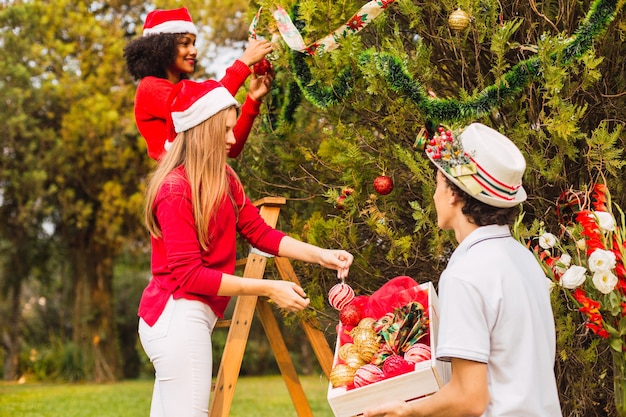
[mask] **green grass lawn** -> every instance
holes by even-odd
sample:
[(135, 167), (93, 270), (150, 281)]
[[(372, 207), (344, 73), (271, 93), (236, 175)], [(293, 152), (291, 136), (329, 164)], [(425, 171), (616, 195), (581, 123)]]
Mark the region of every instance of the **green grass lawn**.
[[(110, 384), (63, 384), (29, 383), (23, 384), (0, 382), (0, 417), (148, 417), (152, 387), (152, 380), (137, 380)], [(231, 411), (229, 417), (296, 416), (296, 412), (282, 377), (278, 376), (250, 377), (239, 378)], [(301, 382), (315, 417), (332, 417), (333, 415), (326, 399), (328, 382), (324, 376), (301, 376)]]

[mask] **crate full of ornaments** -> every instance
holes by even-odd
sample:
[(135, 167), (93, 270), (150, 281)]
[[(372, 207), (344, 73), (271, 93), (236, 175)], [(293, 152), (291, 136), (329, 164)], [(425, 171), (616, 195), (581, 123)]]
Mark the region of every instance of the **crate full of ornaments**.
[(406, 401), (417, 400), (435, 392), (450, 379), (450, 364), (436, 359), (438, 316), (437, 310), (438, 304), (437, 294), (431, 282), (419, 284), (409, 277), (401, 276), (392, 279), (371, 295), (354, 296), (354, 291), (345, 282), (336, 285), (329, 291), (329, 303), (339, 311), (340, 321), (337, 326), (337, 340), (327, 396), (331, 408), (336, 417), (348, 417), (360, 415), (367, 409), (393, 399)]

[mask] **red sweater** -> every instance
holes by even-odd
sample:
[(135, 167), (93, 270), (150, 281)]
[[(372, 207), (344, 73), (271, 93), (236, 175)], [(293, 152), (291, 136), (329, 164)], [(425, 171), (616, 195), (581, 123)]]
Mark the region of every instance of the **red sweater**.
[[(146, 141), (149, 156), (158, 161), (165, 152), (164, 145), (167, 139), (176, 137), (174, 132), (167, 132), (166, 121), (169, 116), (168, 99), (175, 84), (166, 79), (149, 76), (141, 79), (136, 92), (134, 109), (135, 119), (139, 132)], [(243, 148), (250, 132), (255, 118), (259, 113), (261, 103), (247, 96), (241, 110), (241, 114), (234, 129), (236, 143), (231, 148), (229, 156), (234, 158), (238, 156)], [(234, 96), (250, 74), (250, 70), (242, 61), (236, 60), (234, 64), (226, 70), (226, 74), (220, 81), (228, 90)]]
[[(230, 189), (234, 200), (239, 209), (237, 214), (228, 196), (220, 203), (217, 220), (210, 223), (213, 237), (208, 250), (203, 250), (197, 237), (191, 201), (191, 189), (183, 167), (179, 167), (168, 175), (158, 193), (153, 208), (162, 232), (162, 238), (152, 237), (152, 278), (143, 293), (139, 306), (139, 315), (151, 326), (157, 321), (171, 294), (176, 299), (182, 298), (201, 301), (209, 305), (218, 316), (222, 318), (230, 298), (216, 295), (221, 283), (222, 273), (233, 274), (235, 269), (236, 255), (236, 238), (238, 232), (250, 243), (262, 251), (276, 255), (281, 241), (285, 234), (267, 225), (260, 215), (257, 207), (252, 204), (245, 194), (241, 184), (233, 175), (229, 175)], [(226, 171), (235, 174), (228, 165)]]

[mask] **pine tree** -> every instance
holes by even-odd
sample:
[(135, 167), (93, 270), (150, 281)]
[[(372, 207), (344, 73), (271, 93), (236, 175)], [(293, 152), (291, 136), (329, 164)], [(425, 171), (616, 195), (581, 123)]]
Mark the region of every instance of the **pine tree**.
[[(278, 72), (274, 94), (265, 107), (264, 123), (237, 166), (250, 195), (282, 194), (290, 199), (283, 215), (291, 232), (312, 243), (348, 249), (357, 256), (348, 281), (360, 293), (368, 294), (396, 275), (409, 275), (420, 281), (436, 281), (454, 247), (453, 236), (437, 231), (431, 197), (434, 189), (434, 172), (419, 146), (424, 134), (440, 124), (454, 130), (476, 120), (502, 131), (521, 147), (529, 164), (524, 184), (531, 197), (525, 205), (526, 220), (539, 218), (547, 223), (554, 222), (554, 203), (561, 192), (569, 187), (583, 188), (601, 175), (607, 178), (615, 199), (624, 203), (624, 159), (626, 99), (623, 59), (624, 41), (623, 1), (529, 3), (482, 1), (419, 3), (411, 0), (379, 1), (387, 6), (383, 13), (357, 34), (339, 37), (340, 47), (334, 51), (307, 53), (290, 50), (285, 44), (273, 59)], [(557, 368), (565, 415), (600, 416), (611, 412), (610, 384), (600, 378), (590, 378), (599, 368), (608, 369), (607, 356), (597, 347), (572, 335), (578, 317), (571, 311), (559, 325), (559, 357)], [(309, 46), (345, 23), (365, 4), (354, 1), (320, 3), (313, 0), (281, 2)], [(335, 281), (331, 274), (301, 265), (300, 270), (316, 308), (332, 321), (336, 319), (327, 307), (326, 292)], [(271, 14), (278, 2), (251, 2), (250, 19), (261, 5), (258, 32), (267, 38), (274, 36), (277, 26)], [(389, 195), (379, 195), (373, 189), (373, 180), (382, 173), (392, 178), (396, 187)], [(467, 13), (468, 27), (456, 30), (449, 28), (449, 15), (459, 7)]]

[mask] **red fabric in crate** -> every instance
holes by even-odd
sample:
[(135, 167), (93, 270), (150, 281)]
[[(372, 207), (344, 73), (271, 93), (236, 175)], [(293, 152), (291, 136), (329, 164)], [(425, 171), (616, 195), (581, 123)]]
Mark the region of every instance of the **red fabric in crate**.
[[(362, 312), (362, 317), (369, 317), (378, 320), (389, 312), (393, 313), (395, 308), (399, 308), (413, 301), (419, 302), (424, 308), (425, 314), (428, 314), (428, 293), (420, 288), (419, 284), (415, 280), (408, 276), (397, 276), (387, 282), (371, 295), (364, 295), (356, 296), (349, 304), (357, 306)], [(345, 326), (338, 325), (337, 330), (340, 346), (352, 342), (352, 338), (349, 334), (353, 326)], [(429, 335), (425, 335), (421, 342), (429, 345)]]
[(419, 284), (409, 276), (398, 276), (390, 280), (382, 286), (370, 296), (367, 304), (364, 310), (364, 316), (379, 319), (389, 312), (393, 312), (395, 308), (401, 307), (413, 301), (416, 301), (423, 305), (426, 315), (428, 311), (428, 293), (420, 288)]

